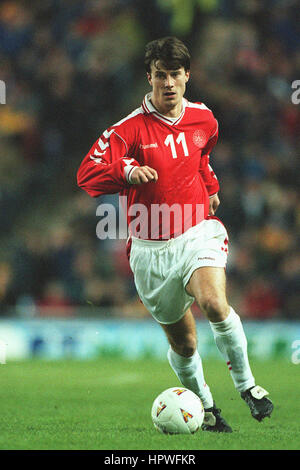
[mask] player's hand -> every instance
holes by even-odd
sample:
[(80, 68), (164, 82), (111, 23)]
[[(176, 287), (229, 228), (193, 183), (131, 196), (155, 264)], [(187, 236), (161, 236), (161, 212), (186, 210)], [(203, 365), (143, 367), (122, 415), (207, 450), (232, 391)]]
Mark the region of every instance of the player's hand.
[(148, 166), (143, 166), (141, 167), (136, 167), (132, 172), (130, 176), (130, 180), (131, 184), (138, 184), (138, 185), (150, 182), (156, 182), (158, 179), (158, 175), (156, 171), (152, 168)]
[(219, 194), (216, 194), (209, 198), (209, 215), (215, 215), (215, 214), (220, 203), (220, 201), (218, 195)]

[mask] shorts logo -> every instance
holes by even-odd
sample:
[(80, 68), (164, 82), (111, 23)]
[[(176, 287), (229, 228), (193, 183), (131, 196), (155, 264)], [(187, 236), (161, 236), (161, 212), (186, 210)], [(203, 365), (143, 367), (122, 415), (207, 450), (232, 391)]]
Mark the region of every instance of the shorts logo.
[(194, 131), (193, 136), (193, 143), (198, 147), (204, 147), (205, 144), (207, 139), (206, 137), (206, 133), (201, 129), (198, 129)]

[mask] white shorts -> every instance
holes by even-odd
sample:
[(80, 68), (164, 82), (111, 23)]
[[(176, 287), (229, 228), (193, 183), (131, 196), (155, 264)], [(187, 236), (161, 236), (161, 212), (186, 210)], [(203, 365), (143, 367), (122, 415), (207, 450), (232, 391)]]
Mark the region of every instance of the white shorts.
[(171, 324), (179, 321), (186, 311), (193, 303), (195, 299), (186, 292), (185, 288), (193, 272), (200, 267), (208, 266), (225, 268), (228, 254), (228, 234), (222, 223), (217, 218), (211, 218), (203, 221), (176, 238), (165, 241), (149, 241), (132, 237), (132, 243), (130, 255), (130, 266), (134, 275), (135, 284), (139, 297), (154, 319), (163, 324)]

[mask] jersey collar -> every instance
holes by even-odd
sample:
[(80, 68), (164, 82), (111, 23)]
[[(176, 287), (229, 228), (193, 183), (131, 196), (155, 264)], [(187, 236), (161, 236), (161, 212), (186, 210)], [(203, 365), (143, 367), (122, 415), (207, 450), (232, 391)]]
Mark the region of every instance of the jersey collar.
[(167, 117), (158, 112), (151, 102), (151, 93), (147, 93), (149, 94), (146, 94), (143, 101), (142, 106), (143, 109), (146, 114), (152, 114), (157, 118), (166, 123), (172, 126), (179, 123), (183, 117), (185, 113), (185, 109), (187, 105), (188, 101), (184, 98), (182, 100), (182, 110), (180, 114), (177, 118), (173, 118)]

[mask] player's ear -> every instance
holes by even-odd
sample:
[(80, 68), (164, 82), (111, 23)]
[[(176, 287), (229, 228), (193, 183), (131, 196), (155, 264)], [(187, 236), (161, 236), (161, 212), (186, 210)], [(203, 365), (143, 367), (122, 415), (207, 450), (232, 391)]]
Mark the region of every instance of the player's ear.
[(185, 83), (187, 83), (190, 77), (190, 72), (191, 71), (187, 70), (185, 72)]
[(147, 73), (147, 79), (150, 85), (151, 86), (152, 86), (152, 82), (151, 75), (148, 71)]

